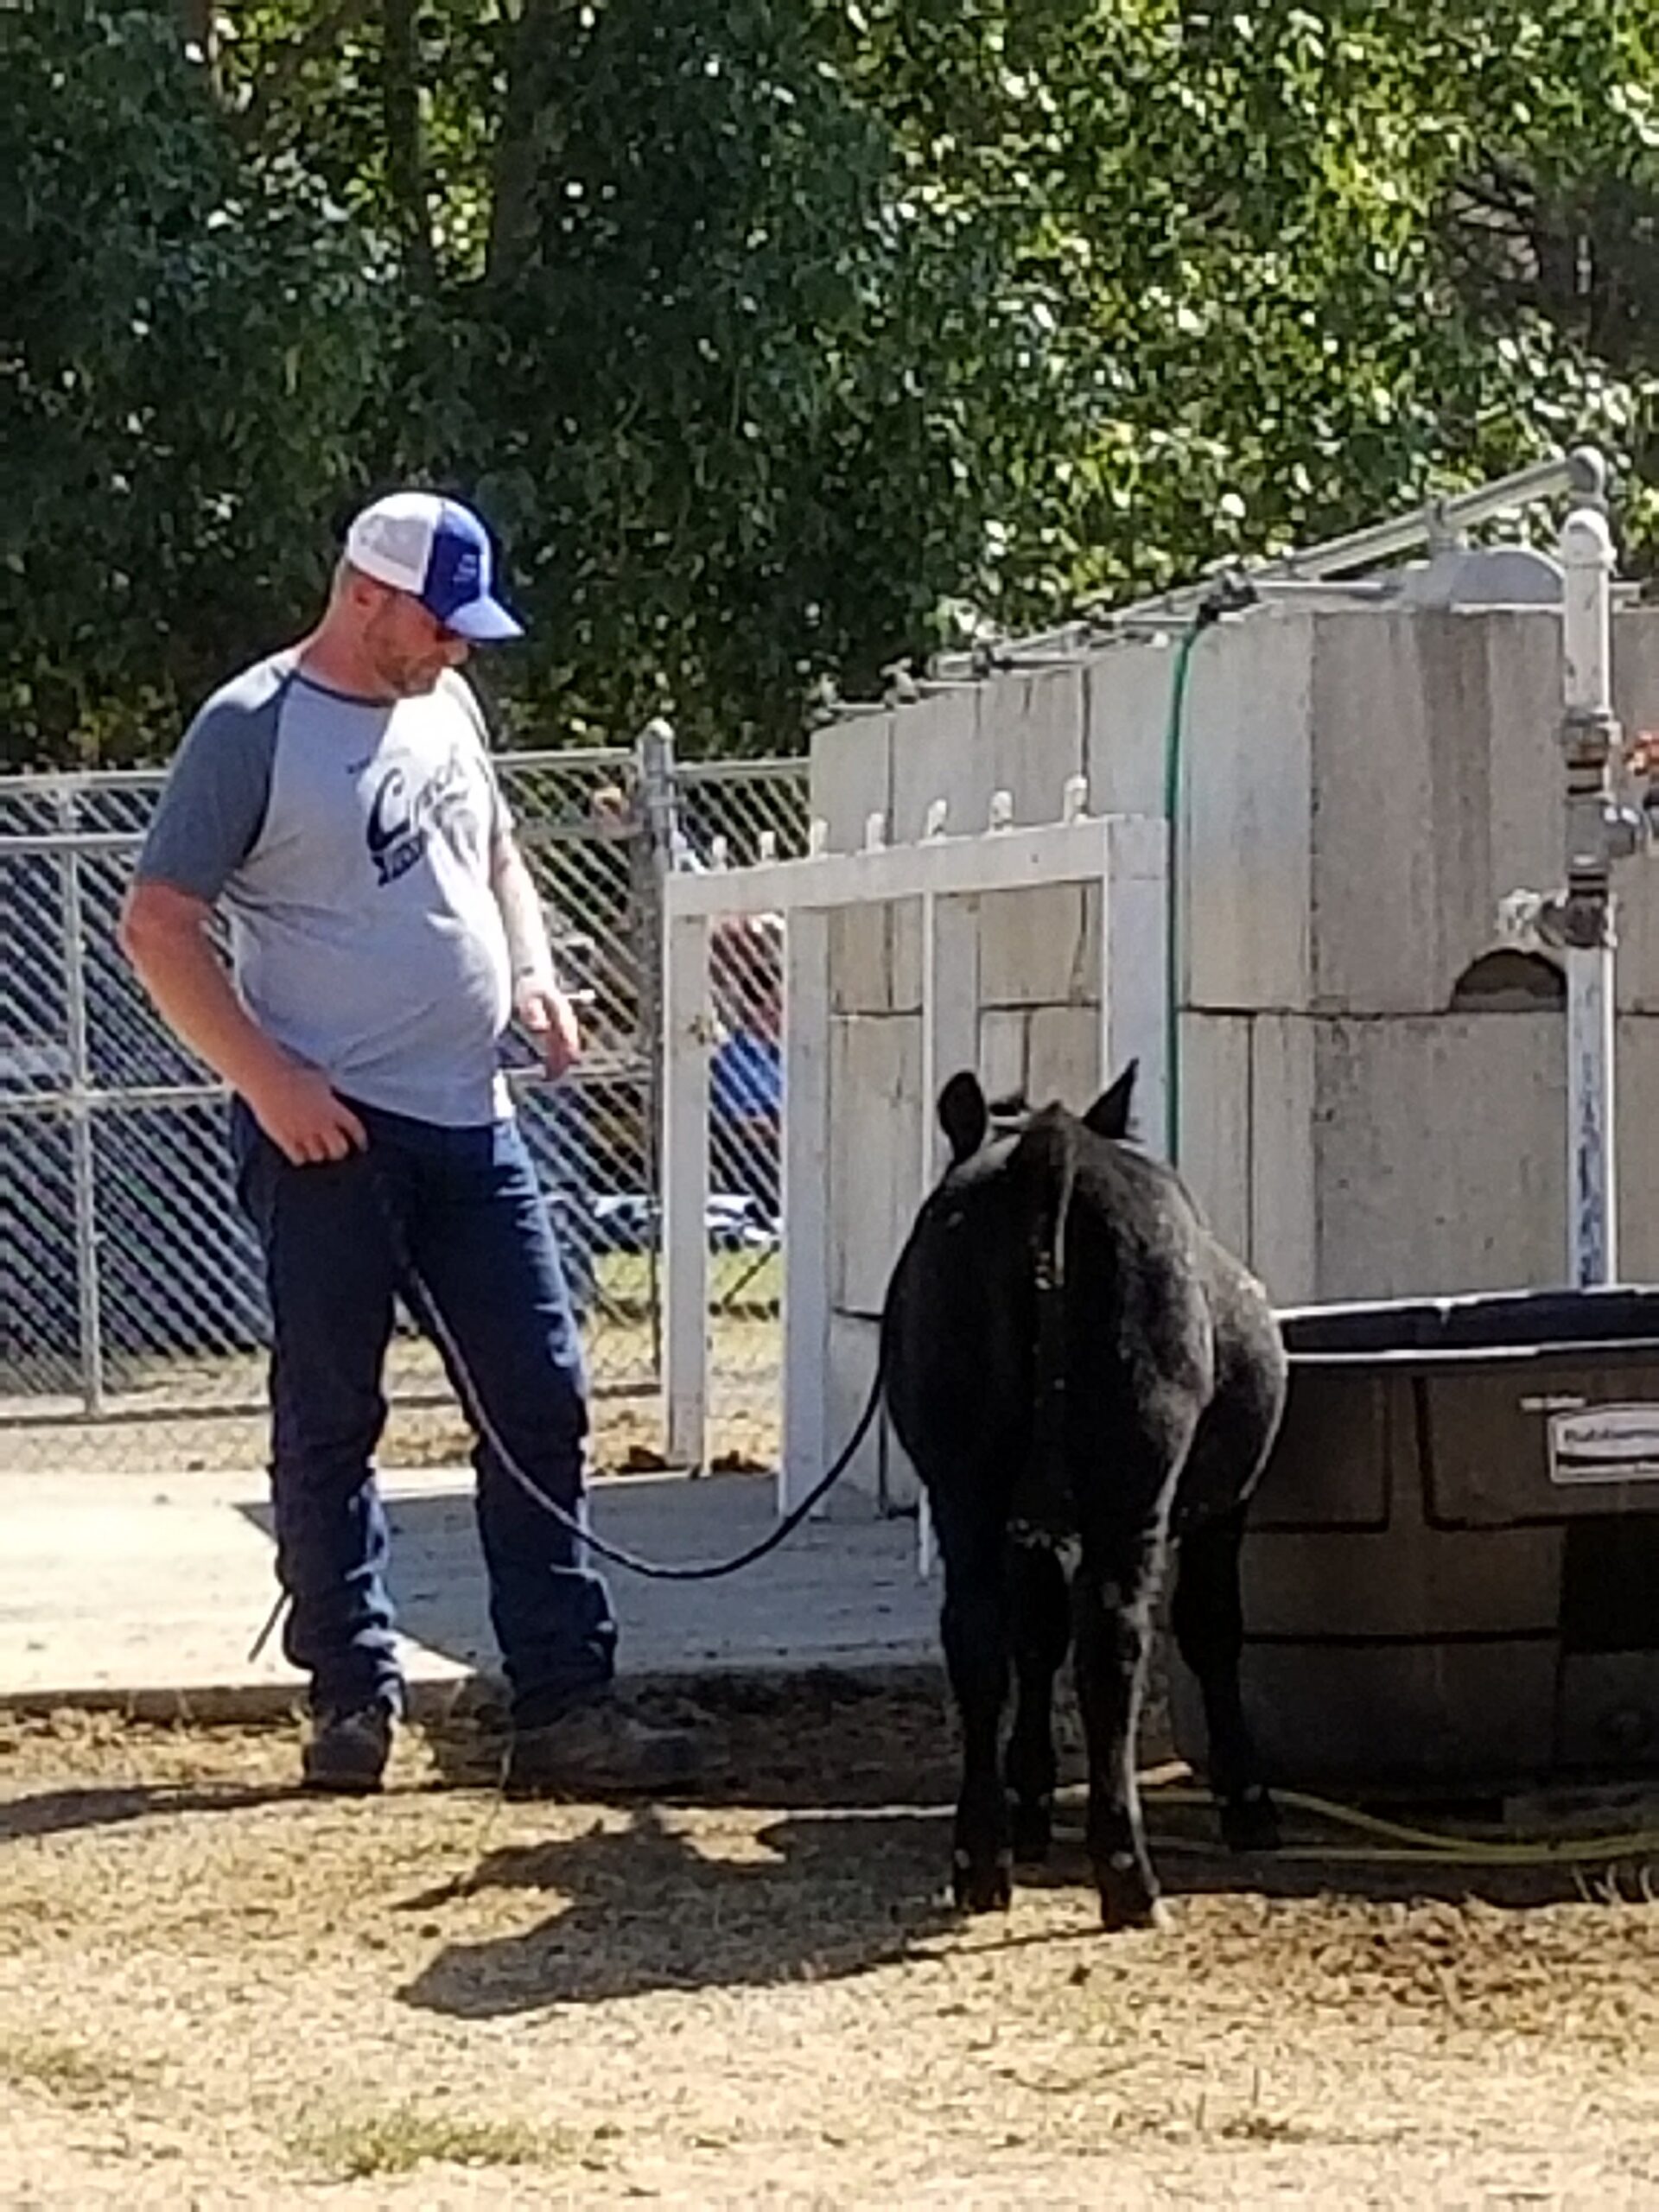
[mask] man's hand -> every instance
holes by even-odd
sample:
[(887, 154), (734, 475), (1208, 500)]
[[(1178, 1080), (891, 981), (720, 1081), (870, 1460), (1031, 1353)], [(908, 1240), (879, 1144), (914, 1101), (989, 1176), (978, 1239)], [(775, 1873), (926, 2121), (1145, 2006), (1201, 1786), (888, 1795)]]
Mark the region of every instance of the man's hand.
[(265, 1077), (244, 1095), (261, 1128), (292, 1164), (298, 1166), (340, 1161), (368, 1146), (367, 1132), (356, 1115), (334, 1092), (326, 1076), (313, 1067), (291, 1063)]
[(527, 1034), (541, 1052), (550, 1080), (558, 1081), (581, 1057), (582, 1039), (575, 1012), (569, 997), (556, 986), (543, 981), (531, 980), (520, 983), (515, 993), (515, 1013)]

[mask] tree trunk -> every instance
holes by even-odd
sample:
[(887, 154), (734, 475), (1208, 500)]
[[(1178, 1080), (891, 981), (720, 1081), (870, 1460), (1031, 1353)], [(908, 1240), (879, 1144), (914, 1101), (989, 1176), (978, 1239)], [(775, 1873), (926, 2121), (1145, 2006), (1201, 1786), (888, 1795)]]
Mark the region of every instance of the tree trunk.
[(420, 99), (420, 75), (414, 0), (383, 0), (382, 105), (385, 133), (388, 182), (403, 241), (408, 274), (416, 288), (428, 298), (436, 291), (437, 272), (425, 177)]
[(176, 13), (185, 43), (200, 51), (215, 99), (222, 96), (219, 42), (216, 17), (216, 0), (175, 0)]
[(548, 160), (546, 107), (554, 79), (554, 60), (562, 42), (563, 20), (574, 13), (574, 0), (524, 0), (511, 48), (505, 93), (491, 162), (491, 210), (485, 272), (486, 288), (510, 290), (536, 236), (535, 186), (538, 167)]

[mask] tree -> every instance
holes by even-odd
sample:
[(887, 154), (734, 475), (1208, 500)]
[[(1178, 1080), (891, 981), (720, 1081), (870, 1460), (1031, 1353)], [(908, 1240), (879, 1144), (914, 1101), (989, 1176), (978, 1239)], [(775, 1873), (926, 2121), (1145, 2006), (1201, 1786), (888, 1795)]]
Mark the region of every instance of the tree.
[[(693, 747), (791, 744), (817, 683), (867, 693), (887, 662), (982, 623), (1013, 628), (1332, 531), (1590, 435), (1641, 467), (1654, 459), (1659, 30), (1637, 1), (1251, 0), (259, 0), (219, 16), (216, 75), (182, 53), (194, 0), (154, 0), (149, 17), (50, 0), (22, 22), (22, 86), (0, 130), (25, 188), (0, 219), (0, 284), (24, 306), (20, 345), (0, 358), (26, 426), (26, 498), (4, 503), (13, 576), (29, 572), (0, 664), (16, 728), (40, 744), (171, 727), (192, 688), (302, 620), (320, 581), (331, 519), (361, 493), (410, 476), (476, 497), (503, 531), (532, 639), (490, 664), (514, 734), (623, 736), (665, 706)], [(1625, 511), (1637, 556), (1659, 533), (1644, 495)]]
[(138, 10), (109, 13), (75, 0), (43, 0), (26, 13), (0, 15), (6, 99), (0, 105), (0, 296), (17, 309), (0, 345), (0, 391), (4, 393), (4, 497), (0, 501), (0, 706), (10, 765), (73, 757), (111, 759), (174, 741), (178, 714), (238, 661), (276, 643), (326, 579), (328, 524), (358, 476), (359, 427), (380, 388), (383, 255), (295, 162), (247, 159), (167, 18)]
[[(429, 7), (422, 54), (431, 304), (408, 422), (425, 429), (386, 461), (482, 487), (529, 553), (537, 642), (523, 664), (525, 705), (580, 728), (617, 731), (665, 703), (701, 742), (786, 741), (813, 678), (867, 690), (886, 659), (936, 643), (956, 620), (1016, 626), (1192, 572), (1220, 554), (1277, 550), (1589, 435), (1639, 459), (1656, 365), (1653, 350), (1614, 353), (1562, 302), (1473, 281), (1475, 180), (1518, 175), (1552, 222), (1584, 195), (1652, 181), (1653, 33), (1628, 0), (1522, 0), (1503, 12), (1459, 0), (1427, 15), (1400, 0), (1255, 0), (1249, 10), (1176, 0), (524, 0), (516, 9)], [(408, 234), (408, 192), (361, 159), (362, 135), (316, 127), (308, 131), (337, 188), (372, 180), (380, 226)], [(341, 58), (358, 118), (390, 20), (369, 8), (349, 28)]]

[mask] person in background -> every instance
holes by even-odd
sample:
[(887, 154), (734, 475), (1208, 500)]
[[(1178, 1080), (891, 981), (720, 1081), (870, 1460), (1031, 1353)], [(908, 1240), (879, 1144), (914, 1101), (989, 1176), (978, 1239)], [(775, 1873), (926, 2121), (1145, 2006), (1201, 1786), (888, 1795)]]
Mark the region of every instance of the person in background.
[(711, 978), (715, 1006), (726, 1033), (714, 1055), (710, 1071), (710, 1145), (712, 1187), (750, 1195), (767, 1224), (776, 1224), (779, 1214), (782, 1099), (782, 927), (777, 916), (765, 915), (722, 924), (715, 931), (711, 948)]
[[(583, 1493), (588, 1412), (582, 1358), (555, 1243), (500, 1067), (500, 1041), (515, 1018), (556, 1081), (581, 1051), (576, 1020), (553, 967), (541, 907), (492, 765), (484, 717), (462, 669), (472, 650), (522, 634), (493, 586), (492, 539), (468, 508), (426, 491), (378, 499), (352, 521), (326, 606), (308, 635), (228, 681), (196, 714), (171, 769), (124, 906), (120, 940), (162, 1017), (231, 1087), (238, 1189), (262, 1243), (272, 1323), (270, 1470), (288, 1659), (308, 1676), (311, 1713), (302, 1777), (314, 1790), (367, 1794), (379, 1788), (405, 1695), (385, 1579), (389, 1535), (372, 1465), (386, 1411), (382, 1375), (400, 1290), (439, 1342), (465, 1407), (484, 1414), (474, 1456), (478, 1528), (512, 1710), (505, 1787), (515, 1796), (657, 1789), (686, 1777), (691, 1738), (633, 1721), (611, 1696), (618, 1632), (607, 1591), (571, 1536), (510, 1473), (497, 1442), (537, 1491), (574, 1512)], [(216, 912), (230, 924), (229, 973), (207, 936)]]

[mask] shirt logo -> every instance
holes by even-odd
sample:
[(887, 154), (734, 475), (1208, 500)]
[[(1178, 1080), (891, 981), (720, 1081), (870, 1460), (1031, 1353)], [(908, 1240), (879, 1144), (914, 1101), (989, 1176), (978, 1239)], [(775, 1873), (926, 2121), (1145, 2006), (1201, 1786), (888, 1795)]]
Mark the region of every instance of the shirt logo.
[(483, 849), (479, 819), (472, 805), (466, 764), (457, 746), (431, 773), (411, 790), (404, 766), (393, 764), (383, 772), (370, 798), (365, 840), (378, 885), (384, 888), (406, 874), (425, 855), (432, 831), (436, 830), (460, 858), (476, 863)]

